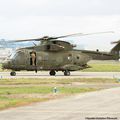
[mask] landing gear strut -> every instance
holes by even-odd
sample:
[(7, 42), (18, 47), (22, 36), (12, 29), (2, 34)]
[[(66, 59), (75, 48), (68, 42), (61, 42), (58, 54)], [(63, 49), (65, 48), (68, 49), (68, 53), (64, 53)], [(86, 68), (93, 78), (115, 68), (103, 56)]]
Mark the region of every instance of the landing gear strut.
[(48, 73), (52, 76), (55, 76), (56, 73), (55, 70), (52, 70)]
[(37, 69), (35, 69), (35, 73), (37, 73)]
[(16, 76), (16, 73), (17, 72), (13, 71), (9, 74), (12, 76)]
[(64, 72), (65, 77), (66, 76), (70, 76), (70, 71), (66, 70)]

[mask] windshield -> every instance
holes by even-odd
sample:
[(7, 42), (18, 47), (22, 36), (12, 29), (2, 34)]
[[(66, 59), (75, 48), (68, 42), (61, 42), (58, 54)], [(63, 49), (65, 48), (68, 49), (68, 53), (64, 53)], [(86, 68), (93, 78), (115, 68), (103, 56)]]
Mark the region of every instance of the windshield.
[(10, 59), (12, 59), (16, 57), (17, 53), (15, 52), (14, 52), (10, 55)]
[(16, 52), (17, 51), (13, 52), (10, 56), (10, 59), (20, 59), (25, 56), (23, 56), (24, 54), (24, 52), (22, 51), (18, 51)]

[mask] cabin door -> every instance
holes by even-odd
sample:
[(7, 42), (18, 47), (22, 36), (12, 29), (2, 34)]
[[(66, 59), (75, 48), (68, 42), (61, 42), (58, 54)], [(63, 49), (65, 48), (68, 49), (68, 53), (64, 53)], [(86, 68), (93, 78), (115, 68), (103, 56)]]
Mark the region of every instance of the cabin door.
[(30, 58), (29, 62), (31, 66), (36, 66), (36, 53), (37, 52), (34, 51), (30, 52)]

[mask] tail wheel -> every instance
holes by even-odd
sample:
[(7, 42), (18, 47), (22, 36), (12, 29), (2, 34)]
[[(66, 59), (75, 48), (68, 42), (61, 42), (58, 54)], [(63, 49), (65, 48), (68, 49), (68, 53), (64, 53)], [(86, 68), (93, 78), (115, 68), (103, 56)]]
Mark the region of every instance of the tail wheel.
[(9, 74), (12, 76), (16, 76), (16, 73), (17, 72), (13, 71)]
[(52, 76), (55, 76), (56, 73), (55, 70), (51, 70), (49, 74)]
[(65, 77), (66, 76), (70, 76), (70, 71), (66, 70), (64, 72)]

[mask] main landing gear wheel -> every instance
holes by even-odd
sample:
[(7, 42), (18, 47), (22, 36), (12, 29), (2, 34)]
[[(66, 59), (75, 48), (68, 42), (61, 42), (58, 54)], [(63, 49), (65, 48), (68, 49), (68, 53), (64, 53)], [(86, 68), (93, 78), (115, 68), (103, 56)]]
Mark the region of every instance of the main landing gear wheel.
[(66, 70), (64, 72), (65, 77), (66, 76), (70, 76), (70, 71)]
[(52, 76), (55, 76), (56, 73), (55, 70), (51, 70), (49, 74)]
[(13, 71), (9, 74), (12, 76), (16, 76), (16, 73), (17, 72)]

